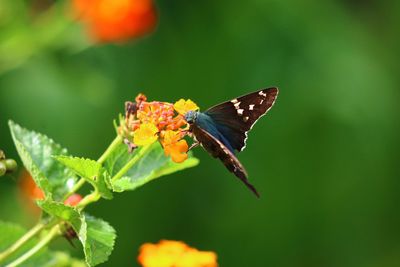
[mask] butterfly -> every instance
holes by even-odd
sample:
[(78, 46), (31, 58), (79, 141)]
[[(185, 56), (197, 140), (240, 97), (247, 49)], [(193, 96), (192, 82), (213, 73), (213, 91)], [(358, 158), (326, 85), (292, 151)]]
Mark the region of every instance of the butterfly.
[(246, 146), (246, 141), (248, 136), (248, 132), (257, 121), (257, 120), (268, 112), (274, 104), (278, 94), (278, 88), (272, 87), (254, 92), (217, 105), (210, 108), (204, 112), (194, 111), (190, 111), (185, 114), (185, 119), (189, 125), (189, 132), (194, 138), (195, 142), (191, 145), (190, 150), (199, 144), (210, 154), (215, 158), (219, 158), (229, 171), (239, 178), (258, 198), (259, 194), (254, 186), (247, 179), (248, 175), (245, 169), (235, 155), (236, 152), (241, 152)]

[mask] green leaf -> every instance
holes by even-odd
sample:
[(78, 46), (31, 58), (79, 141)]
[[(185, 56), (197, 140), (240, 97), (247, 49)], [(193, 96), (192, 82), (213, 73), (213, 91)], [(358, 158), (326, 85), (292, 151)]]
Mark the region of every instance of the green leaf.
[(81, 242), (84, 250), (86, 262), (89, 266), (94, 266), (107, 260), (113, 249), (115, 241), (116, 235), (114, 228), (104, 221), (82, 213), (72, 207), (66, 206), (66, 205), (49, 200), (38, 201), (38, 205), (46, 212), (69, 223), (77, 234), (79, 239)]
[(109, 179), (109, 176), (106, 171), (101, 164), (93, 160), (75, 157), (61, 156), (56, 156), (55, 159), (56, 159), (65, 166), (72, 170), (75, 173), (80, 176), (93, 185), (97, 189), (101, 196), (107, 199), (112, 199), (112, 193), (107, 186), (106, 179)]
[[(117, 192), (122, 192), (126, 190), (133, 190), (146, 183), (159, 177), (188, 168), (196, 166), (199, 162), (198, 158), (193, 157), (191, 153), (189, 153), (189, 158), (185, 161), (181, 163), (174, 163), (169, 157), (165, 156), (163, 149), (159, 143), (155, 142), (145, 154), (136, 163), (121, 179), (112, 182), (113, 190)], [(104, 164), (107, 171), (113, 176), (135, 156), (138, 150), (134, 151), (133, 153), (129, 153), (126, 145), (121, 143), (106, 160)]]
[(108, 258), (112, 251), (114, 246), (116, 235), (114, 228), (104, 221), (93, 217), (88, 215), (83, 215), (82, 222), (82, 226), (79, 232), (79, 237), (83, 245), (87, 264), (90, 266), (94, 266), (101, 263), (105, 262)]
[(77, 227), (78, 230), (80, 228), (81, 220), (81, 215), (79, 211), (75, 208), (70, 206), (65, 205), (62, 203), (57, 202), (50, 200), (38, 200), (37, 203), (40, 208), (47, 213), (56, 217), (60, 219), (68, 222), (73, 226)]
[(38, 187), (43, 191), (46, 197), (61, 200), (62, 198), (76, 182), (76, 178), (74, 174), (63, 166), (52, 157), (52, 155), (67, 155), (67, 150), (62, 147), (46, 136), (23, 128), (11, 121), (9, 121), (9, 125), (14, 142), (18, 152), (25, 167), (29, 171)]
[[(46, 248), (44, 248), (21, 265), (19, 266), (26, 267), (34, 267), (38, 266), (51, 267), (83, 267), (87, 265), (84, 262), (80, 260), (72, 258), (71, 256), (64, 252), (55, 251), (51, 251)], [(26, 233), (26, 230), (20, 226), (9, 223), (1, 222), (0, 220), (0, 251), (3, 251), (11, 245)], [(22, 247), (9, 257), (5, 262), (1, 262), (0, 265), (6, 264), (11, 262), (20, 256), (35, 245), (38, 241), (35, 237), (29, 241)]]

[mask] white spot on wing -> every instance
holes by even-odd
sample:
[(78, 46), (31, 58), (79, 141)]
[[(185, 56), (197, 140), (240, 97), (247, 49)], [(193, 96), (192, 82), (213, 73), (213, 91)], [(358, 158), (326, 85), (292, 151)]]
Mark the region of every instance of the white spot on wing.
[(237, 113), (240, 115), (243, 115), (244, 109), (237, 109)]
[[(244, 146), (241, 148), (239, 152), (243, 151), (246, 147), (246, 143), (248, 138), (248, 133), (253, 127), (257, 121), (267, 113), (272, 108), (275, 103), (278, 96), (278, 92), (272, 102), (271, 106), (255, 121), (254, 121), (249, 130), (245, 132)], [(260, 90), (259, 95), (262, 95), (266, 97), (266, 95), (262, 90), (261, 92)], [(260, 102), (260, 104), (262, 104), (264, 100), (262, 99)]]
[(247, 116), (243, 118), (244, 122), (247, 122), (249, 118), (248, 116)]
[(259, 94), (260, 95), (266, 97), (267, 95), (267, 94), (263, 92), (265, 91), (260, 91)]
[(241, 102), (238, 102), (234, 104), (235, 108), (238, 109), (240, 105)]
[(235, 104), (239, 101), (237, 99), (233, 99), (232, 101), (231, 99), (231, 103)]
[(250, 104), (249, 106), (249, 110), (253, 110), (255, 105), (254, 104)]

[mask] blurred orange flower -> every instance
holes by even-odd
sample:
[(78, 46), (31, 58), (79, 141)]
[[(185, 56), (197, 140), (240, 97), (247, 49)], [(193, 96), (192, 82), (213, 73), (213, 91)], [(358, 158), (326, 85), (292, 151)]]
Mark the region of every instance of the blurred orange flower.
[(185, 244), (185, 243), (177, 241), (162, 240), (157, 244), (146, 243), (141, 246), (138, 261), (143, 267), (218, 267), (217, 256), (214, 252), (208, 251), (200, 251)]
[(25, 170), (21, 173), (20, 179), (20, 183), (19, 185), (20, 189), (24, 195), (30, 199), (35, 200), (40, 200), (44, 199), (45, 196), (42, 190), (38, 187), (33, 179), (29, 173)]
[(24, 208), (33, 215), (38, 216), (40, 215), (40, 210), (37, 206), (35, 202), (37, 200), (41, 200), (45, 198), (45, 196), (42, 190), (38, 187), (28, 171), (24, 170), (23, 170), (19, 178), (19, 183), (18, 185), (20, 198)]
[(154, 4), (152, 0), (73, 0), (72, 7), (74, 12), (79, 20), (83, 21), (86, 25), (91, 36), (98, 42), (123, 42), (133, 38), (139, 37), (153, 30), (155, 26), (157, 18)]

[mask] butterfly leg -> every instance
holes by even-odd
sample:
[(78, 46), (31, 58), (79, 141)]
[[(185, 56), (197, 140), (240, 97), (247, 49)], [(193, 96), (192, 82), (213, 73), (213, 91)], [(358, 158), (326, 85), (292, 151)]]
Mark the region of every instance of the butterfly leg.
[(182, 130), (181, 133), (183, 136), (188, 135), (186, 136), (192, 137), (193, 135), (191, 131), (189, 130)]
[(196, 142), (192, 143), (188, 150), (189, 151), (194, 148), (198, 146), (200, 143), (198, 141), (194, 141)]

